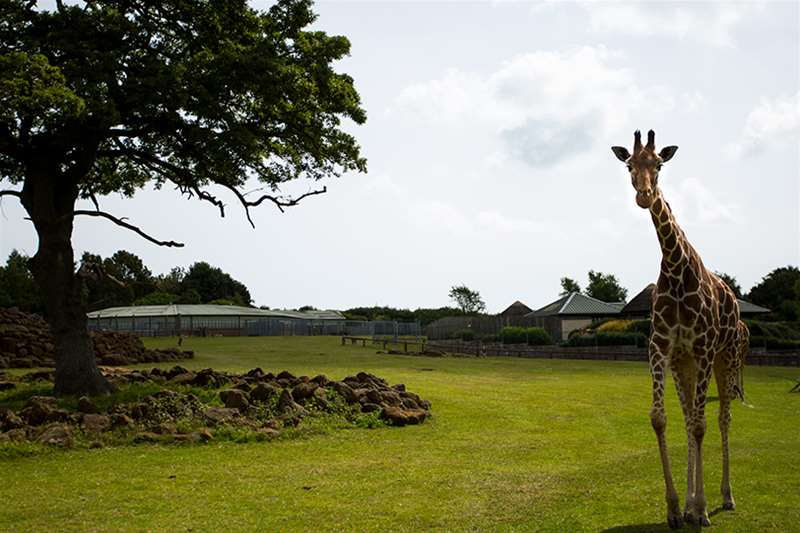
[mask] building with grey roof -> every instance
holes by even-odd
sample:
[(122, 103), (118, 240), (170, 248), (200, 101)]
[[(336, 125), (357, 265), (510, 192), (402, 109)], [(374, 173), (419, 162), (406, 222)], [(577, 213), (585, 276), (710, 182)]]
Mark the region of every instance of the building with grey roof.
[(577, 292), (573, 292), (526, 315), (526, 318), (531, 319), (534, 325), (545, 329), (556, 342), (567, 340), (570, 332), (589, 326), (594, 321), (604, 318), (618, 316), (625, 302), (608, 303)]
[(267, 310), (237, 306), (206, 304), (170, 304), (165, 305), (114, 307), (88, 313), (88, 319), (90, 329), (132, 332), (141, 335), (209, 335), (326, 334), (340, 330), (346, 319), (337, 311), (317, 311)]

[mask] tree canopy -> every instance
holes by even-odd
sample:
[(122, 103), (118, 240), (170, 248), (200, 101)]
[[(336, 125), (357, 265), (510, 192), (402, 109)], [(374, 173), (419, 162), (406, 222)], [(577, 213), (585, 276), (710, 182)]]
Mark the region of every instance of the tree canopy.
[(605, 302), (622, 302), (626, 301), (627, 295), (627, 290), (621, 286), (614, 275), (590, 270), (588, 273), (589, 283), (585, 292), (589, 296)]
[[(75, 216), (101, 217), (164, 247), (183, 244), (154, 237), (127, 219), (102, 210), (101, 197), (115, 192), (129, 197), (148, 183), (158, 189), (168, 184), (186, 195), (210, 203), (224, 216), (226, 207), (219, 190), (239, 202), (252, 225), (249, 209), (267, 202), (281, 209), (327, 190), (322, 186), (295, 197), (282, 196), (279, 186), (299, 178), (317, 179), (367, 169), (355, 138), (341, 129), (343, 119), (360, 124), (367, 119), (350, 76), (334, 71), (332, 64), (350, 52), (347, 38), (304, 29), (316, 19), (309, 0), (279, 0), (263, 13), (250, 7), (245, 0), (167, 0), (159, 3), (142, 0), (97, 0), (70, 5), (58, 0), (54, 10), (38, 9), (36, 1), (8, 0), (0, 3), (0, 177), (11, 184), (0, 195), (20, 200), (39, 236), (39, 248), (31, 260), (33, 274), (43, 298), (56, 346), (55, 394), (103, 394), (112, 389), (97, 369), (83, 311), (83, 272), (75, 272), (72, 235)], [(254, 196), (243, 190), (249, 179), (262, 182)], [(92, 201), (93, 209), (76, 209), (78, 198)]]
[(734, 276), (722, 272), (716, 271), (715, 272), (716, 275), (725, 282), (734, 293), (737, 299), (743, 299), (743, 294), (740, 286), (738, 282)]
[(800, 269), (794, 266), (787, 266), (774, 269), (757, 284), (750, 289), (747, 299), (753, 303), (769, 308), (781, 319), (792, 321), (800, 320), (800, 294), (796, 291), (800, 278)]
[(29, 258), (14, 249), (7, 259), (5, 267), (0, 267), (0, 307), (16, 307), (23, 311), (39, 313), (43, 312), (43, 303), (28, 265)]
[(453, 286), (449, 292), (449, 298), (456, 303), (457, 307), (465, 314), (483, 313), (487, 308), (478, 291), (474, 291), (463, 285), (459, 286)]
[(574, 292), (580, 293), (581, 289), (578, 283), (572, 279), (568, 277), (562, 277), (560, 281), (562, 290), (558, 296), (564, 296)]

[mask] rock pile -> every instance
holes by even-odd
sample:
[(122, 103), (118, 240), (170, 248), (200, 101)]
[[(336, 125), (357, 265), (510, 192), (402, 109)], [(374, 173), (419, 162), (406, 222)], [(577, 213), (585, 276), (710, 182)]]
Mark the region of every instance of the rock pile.
[[(196, 372), (177, 366), (169, 370), (157, 369), (141, 371), (122, 369), (103, 369), (107, 377), (118, 386), (135, 383), (162, 383), (162, 389), (137, 401), (117, 404), (103, 410), (90, 398), (83, 397), (78, 400), (76, 409), (68, 410), (54, 397), (32, 396), (18, 413), (0, 405), (0, 442), (25, 440), (67, 447), (72, 445), (75, 435), (96, 439), (108, 432), (127, 431), (134, 442), (164, 442), (175, 441), (204, 442), (213, 438), (213, 432), (225, 427), (246, 429), (268, 438), (276, 437), (286, 428), (299, 426), (305, 418), (325, 413), (334, 413), (354, 421), (353, 417), (376, 416), (390, 425), (400, 426), (420, 423), (430, 416), (431, 404), (400, 384), (391, 387), (385, 380), (371, 374), (362, 372), (339, 381), (331, 380), (324, 375), (296, 377), (286, 370), (278, 374), (264, 373), (259, 367), (244, 374), (234, 374), (205, 369)], [(204, 403), (193, 393), (182, 387), (186, 385), (218, 390), (219, 403)], [(35, 374), (36, 379), (50, 378), (49, 373), (41, 372)]]
[[(50, 367), (54, 366), (55, 346), (47, 323), (38, 315), (22, 312), (14, 308), (0, 308), (0, 368), (19, 368)], [(193, 357), (193, 352), (176, 349), (148, 350), (137, 336), (125, 333), (97, 331), (91, 333), (98, 362), (103, 365), (116, 366), (150, 362), (174, 361)]]

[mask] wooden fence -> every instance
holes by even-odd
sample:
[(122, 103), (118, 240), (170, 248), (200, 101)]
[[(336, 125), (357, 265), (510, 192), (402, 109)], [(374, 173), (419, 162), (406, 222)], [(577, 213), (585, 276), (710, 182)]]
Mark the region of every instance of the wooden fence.
[[(523, 344), (484, 343), (480, 341), (469, 342), (453, 340), (454, 341), (427, 341), (427, 347), (437, 350), (452, 353), (487, 356), (505, 356), (529, 358), (603, 360), (640, 361), (648, 361), (648, 355), (647, 348), (631, 346), (566, 347), (558, 346), (530, 346)], [(753, 365), (784, 366), (800, 366), (800, 350), (775, 350), (767, 351), (762, 348), (752, 348), (746, 360), (746, 364)]]

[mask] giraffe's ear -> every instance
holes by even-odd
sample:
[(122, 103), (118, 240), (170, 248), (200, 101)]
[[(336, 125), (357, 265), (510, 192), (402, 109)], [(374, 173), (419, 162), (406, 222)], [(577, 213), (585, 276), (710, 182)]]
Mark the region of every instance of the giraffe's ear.
[(678, 148), (678, 146), (667, 146), (662, 149), (659, 153), (659, 157), (661, 158), (663, 162), (669, 161), (674, 155)]
[(616, 157), (622, 162), (626, 162), (631, 156), (629, 152), (625, 147), (615, 146), (611, 148)]

